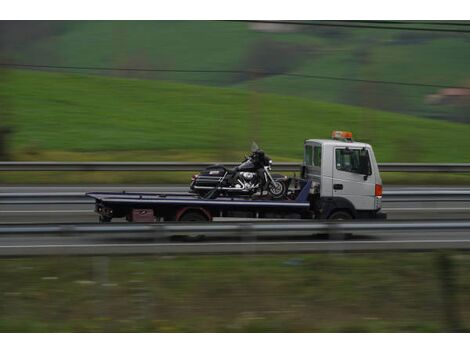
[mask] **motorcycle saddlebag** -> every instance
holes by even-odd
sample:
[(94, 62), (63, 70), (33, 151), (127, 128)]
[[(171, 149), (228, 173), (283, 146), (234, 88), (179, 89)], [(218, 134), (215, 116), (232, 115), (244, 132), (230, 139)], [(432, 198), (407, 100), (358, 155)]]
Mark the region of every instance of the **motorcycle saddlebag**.
[(227, 170), (223, 166), (219, 165), (214, 165), (207, 168), (198, 175), (194, 182), (194, 186), (216, 187), (222, 179), (225, 174)]
[(208, 167), (200, 173), (200, 176), (204, 176), (215, 177), (220, 178), (218, 177), (223, 177), (227, 170), (226, 169), (223, 165), (213, 165)]

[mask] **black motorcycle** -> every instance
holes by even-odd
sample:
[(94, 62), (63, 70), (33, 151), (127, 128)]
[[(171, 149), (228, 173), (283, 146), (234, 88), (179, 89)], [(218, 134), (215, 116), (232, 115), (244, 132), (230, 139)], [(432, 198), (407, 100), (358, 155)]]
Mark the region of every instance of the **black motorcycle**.
[(198, 175), (194, 175), (191, 182), (190, 187), (192, 191), (205, 198), (214, 198), (220, 196), (246, 195), (250, 196), (259, 192), (261, 197), (265, 191), (273, 198), (278, 199), (286, 197), (288, 186), (288, 177), (278, 174), (271, 174), (271, 170), (272, 160), (253, 142), (251, 150), (252, 154), (246, 157), (242, 163), (233, 169), (227, 169), (223, 165), (217, 164), (208, 167)]

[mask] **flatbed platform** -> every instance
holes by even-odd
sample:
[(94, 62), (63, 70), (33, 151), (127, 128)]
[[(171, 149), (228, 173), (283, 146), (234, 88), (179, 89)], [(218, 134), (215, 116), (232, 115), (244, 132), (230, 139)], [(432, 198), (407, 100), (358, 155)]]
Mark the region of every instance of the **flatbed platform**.
[(310, 217), (310, 204), (308, 198), (311, 181), (308, 181), (300, 191), (296, 199), (277, 200), (258, 198), (236, 198), (222, 197), (214, 199), (206, 199), (186, 193), (145, 193), (113, 192), (90, 192), (85, 195), (95, 199), (96, 204), (95, 211), (99, 214), (102, 221), (107, 222), (116, 217), (126, 217), (130, 221), (140, 222), (136, 213), (147, 213), (145, 219), (150, 220), (150, 215), (168, 221), (196, 221), (197, 216), (189, 216), (189, 214), (198, 214), (210, 221), (214, 217), (276, 217), (287, 214), (296, 214), (301, 218)]

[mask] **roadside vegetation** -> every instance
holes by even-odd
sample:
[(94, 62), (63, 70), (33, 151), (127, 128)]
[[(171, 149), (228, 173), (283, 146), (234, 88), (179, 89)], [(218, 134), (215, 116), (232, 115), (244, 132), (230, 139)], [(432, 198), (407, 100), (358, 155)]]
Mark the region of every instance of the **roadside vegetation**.
[(373, 143), (378, 162), (461, 162), (470, 161), (470, 156), (466, 151), (470, 149), (470, 126), (362, 108), (270, 94), (253, 94), (242, 90), (208, 87), (156, 81), (15, 70), (5, 84), (5, 95), (11, 105), (11, 144), (14, 152), (38, 160), (43, 152), (102, 152), (100, 159), (113, 159), (112, 152), (120, 151), (133, 152), (137, 159), (141, 150), (154, 150), (153, 160), (167, 160), (170, 153), (200, 154), (211, 151), (221, 159), (240, 157), (249, 150), (250, 142), (253, 138), (275, 158), (285, 158), (301, 161), (303, 140), (307, 138), (329, 138), (333, 129), (351, 130), (357, 140)]
[[(326, 254), (254, 256), (248, 253), (240, 256), (198, 256), (86, 257), (21, 258), (0, 260), (0, 290), (2, 297), (0, 308), (0, 331), (31, 332), (102, 331), (151, 332), (416, 332), (437, 332), (468, 329), (470, 322), (470, 256), (463, 253), (450, 253), (453, 264), (444, 281), (439, 266), (439, 253)], [(451, 291), (442, 284), (453, 285)], [(449, 321), (448, 311), (453, 312)]]

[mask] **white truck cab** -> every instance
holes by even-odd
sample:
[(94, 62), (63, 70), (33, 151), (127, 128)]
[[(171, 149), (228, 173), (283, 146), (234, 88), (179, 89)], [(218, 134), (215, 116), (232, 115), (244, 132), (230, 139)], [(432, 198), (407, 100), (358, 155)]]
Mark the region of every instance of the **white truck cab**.
[(333, 131), (331, 139), (310, 139), (305, 141), (304, 146), (303, 178), (312, 180), (311, 199), (311, 206), (316, 218), (340, 220), (359, 218), (386, 218), (385, 214), (381, 212), (382, 182), (373, 150), (369, 144), (352, 141), (352, 133), (343, 131)]

